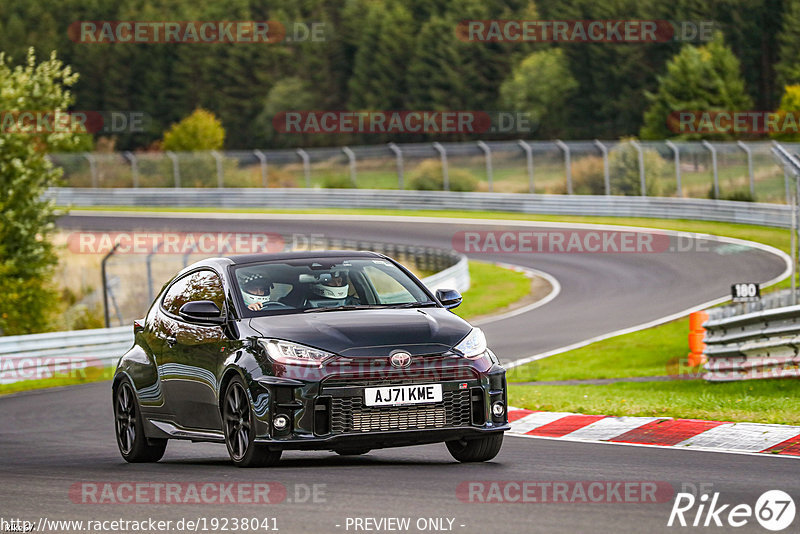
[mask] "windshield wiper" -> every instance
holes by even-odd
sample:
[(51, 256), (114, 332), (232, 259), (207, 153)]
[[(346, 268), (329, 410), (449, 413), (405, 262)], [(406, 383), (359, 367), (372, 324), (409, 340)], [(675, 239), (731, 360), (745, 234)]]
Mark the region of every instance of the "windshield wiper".
[(431, 301), (427, 301), (423, 302), (413, 302), (398, 304), (391, 305), (387, 305), (386, 307), (393, 308), (410, 308), (425, 307), (436, 306), (438, 303)]
[(342, 306), (322, 307), (307, 308), (302, 311), (305, 313), (317, 312), (338, 311), (351, 310), (368, 309), (372, 309), (379, 308), (382, 306), (364, 305), (340, 305)]

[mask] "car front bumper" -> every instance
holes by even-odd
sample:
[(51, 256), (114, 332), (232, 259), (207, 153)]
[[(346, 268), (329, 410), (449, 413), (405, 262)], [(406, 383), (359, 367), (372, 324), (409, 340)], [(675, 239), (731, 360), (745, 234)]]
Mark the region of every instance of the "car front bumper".
[[(311, 382), (294, 381), (290, 384), (262, 383), (252, 392), (257, 420), (255, 441), (277, 449), (372, 449), (476, 438), (484, 434), (508, 431), (505, 371), (500, 365), (487, 370), (436, 382), (442, 386), (442, 401), (436, 403), (377, 407), (369, 407), (364, 404), (364, 389), (377, 384), (326, 380)], [(277, 429), (273, 422), (281, 415), (290, 422), (285, 428)], [(505, 407), (501, 415), (494, 415), (492, 405), (500, 403)], [(399, 384), (383, 382), (380, 386), (405, 385), (410, 382)]]

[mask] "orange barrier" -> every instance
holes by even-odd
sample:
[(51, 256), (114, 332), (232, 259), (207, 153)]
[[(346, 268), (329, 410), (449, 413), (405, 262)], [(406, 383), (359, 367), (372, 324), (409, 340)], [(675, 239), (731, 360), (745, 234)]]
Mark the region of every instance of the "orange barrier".
[(705, 330), (702, 325), (708, 320), (708, 313), (705, 311), (698, 311), (690, 314), (689, 319), (689, 323), (690, 331), (688, 337), (690, 351), (688, 357), (688, 366), (693, 367), (704, 364), (707, 360), (704, 354), (706, 346), (703, 341), (705, 334)]

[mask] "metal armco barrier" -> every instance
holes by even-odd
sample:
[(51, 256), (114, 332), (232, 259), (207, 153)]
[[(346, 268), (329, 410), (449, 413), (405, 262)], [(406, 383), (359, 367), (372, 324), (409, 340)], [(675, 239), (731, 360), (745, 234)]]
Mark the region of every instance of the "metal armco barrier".
[(38, 380), (60, 376), (81, 377), (93, 369), (104, 368), (115, 365), (120, 356), (133, 344), (133, 331), (131, 326), (112, 328), (0, 337), (0, 384), (8, 384), (25, 380)]
[(705, 365), (705, 380), (717, 382), (772, 378), (800, 377), (800, 305), (789, 305), (792, 296), (790, 291), (781, 291), (767, 296), (760, 301), (732, 305), (709, 310), (709, 320), (703, 325), (706, 330), (705, 341), (708, 361)]
[(633, 217), (706, 220), (789, 228), (791, 225), (792, 207), (787, 205), (719, 200), (657, 197), (542, 195), (538, 194), (424, 191), (271, 188), (267, 189), (204, 189), (140, 188), (136, 189), (90, 188), (52, 188), (47, 195), (59, 205), (75, 208), (101, 206), (258, 208), (307, 209), (322, 208), (486, 211), (496, 211), (541, 214)]
[[(132, 346), (134, 336), (132, 326), (120, 326), (111, 328), (0, 337), (0, 385), (29, 380), (38, 380), (61, 376), (80, 378), (97, 369), (115, 366), (120, 357)], [(432, 291), (441, 288), (453, 288), (463, 292), (469, 289), (470, 283), (467, 258), (454, 252), (418, 247), (369, 243), (371, 250), (379, 250), (391, 256), (393, 252), (399, 256), (416, 254), (421, 265), (437, 266), (450, 265), (440, 271), (421, 280)], [(347, 248), (348, 241), (337, 248)], [(356, 246), (366, 244), (353, 242)]]

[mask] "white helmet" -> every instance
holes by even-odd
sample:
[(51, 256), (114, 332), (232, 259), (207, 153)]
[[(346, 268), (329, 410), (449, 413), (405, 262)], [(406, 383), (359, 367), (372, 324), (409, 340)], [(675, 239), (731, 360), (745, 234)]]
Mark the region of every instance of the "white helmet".
[(249, 306), (255, 303), (263, 304), (270, 301), (269, 290), (267, 287), (267, 282), (261, 274), (253, 274), (245, 276), (241, 283), (242, 294), (245, 306)]
[(348, 296), (349, 288), (344, 276), (337, 272), (335, 273), (325, 273), (320, 276), (319, 282), (312, 285), (312, 292), (320, 296), (331, 299), (343, 299)]

